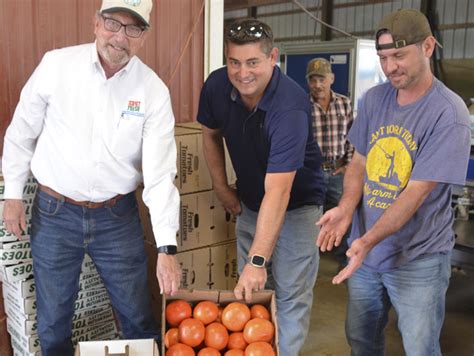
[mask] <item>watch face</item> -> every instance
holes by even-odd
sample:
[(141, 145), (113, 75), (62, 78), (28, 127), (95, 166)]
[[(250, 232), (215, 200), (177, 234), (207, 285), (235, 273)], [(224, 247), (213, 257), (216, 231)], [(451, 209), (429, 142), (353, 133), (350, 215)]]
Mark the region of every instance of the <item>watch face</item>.
[(265, 258), (262, 256), (257, 255), (253, 255), (251, 259), (251, 264), (256, 266), (263, 267), (265, 264)]

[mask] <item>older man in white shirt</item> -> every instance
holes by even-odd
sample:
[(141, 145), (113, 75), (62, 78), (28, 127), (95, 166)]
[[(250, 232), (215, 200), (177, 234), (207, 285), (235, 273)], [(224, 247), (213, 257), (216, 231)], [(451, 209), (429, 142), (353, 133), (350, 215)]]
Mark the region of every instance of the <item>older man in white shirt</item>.
[(158, 251), (157, 275), (162, 293), (175, 293), (180, 283), (179, 267), (175, 257), (179, 209), (179, 195), (173, 183), (176, 172), (176, 151), (173, 132), (174, 121), (168, 89), (155, 73), (135, 56), (147, 37), (152, 0), (133, 2), (123, 0), (104, 0), (95, 17), (96, 42), (47, 52), (23, 89), (19, 103), (5, 137), (3, 159), (3, 172), (5, 183), (4, 223), (8, 231), (20, 237), (26, 227), (22, 193), (30, 169), (40, 186), (33, 208), (31, 241), (37, 300), (38, 331), (43, 355), (72, 355), (71, 326), (82, 261), (86, 252), (91, 256), (104, 282), (120, 321), (124, 338), (139, 338), (156, 337), (158, 333), (150, 309), (142, 231), (134, 191), (142, 180), (145, 186), (143, 198), (150, 209)]

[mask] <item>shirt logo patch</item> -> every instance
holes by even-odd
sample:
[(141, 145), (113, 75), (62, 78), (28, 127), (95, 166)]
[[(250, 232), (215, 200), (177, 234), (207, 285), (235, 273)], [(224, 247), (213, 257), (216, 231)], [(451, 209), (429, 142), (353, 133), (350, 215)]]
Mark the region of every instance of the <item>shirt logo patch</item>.
[(128, 103), (126, 109), (122, 111), (121, 115), (121, 119), (126, 119), (124, 120), (130, 119), (133, 117), (139, 117), (143, 118), (145, 115), (145, 113), (140, 111), (142, 107), (141, 105), (141, 101), (133, 100), (128, 100)]
[(140, 110), (140, 101), (135, 101), (129, 100), (128, 105), (127, 111), (134, 112), (139, 112)]

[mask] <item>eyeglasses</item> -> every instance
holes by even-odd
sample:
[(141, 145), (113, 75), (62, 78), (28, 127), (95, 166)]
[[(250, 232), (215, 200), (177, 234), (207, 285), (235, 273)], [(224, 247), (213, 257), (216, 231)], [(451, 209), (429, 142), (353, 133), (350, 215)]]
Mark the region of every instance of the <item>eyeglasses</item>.
[(106, 17), (102, 15), (102, 17), (104, 21), (104, 26), (107, 31), (113, 32), (115, 33), (120, 31), (123, 26), (125, 29), (125, 33), (128, 37), (135, 38), (139, 38), (145, 30), (146, 28), (135, 25), (128, 24), (128, 25), (123, 24), (120, 22), (112, 18)]
[(260, 39), (264, 35), (269, 38), (271, 38), (270, 34), (269, 34), (262, 24), (243, 24), (241, 25), (235, 25), (230, 28), (228, 33), (228, 37), (232, 39), (238, 39), (251, 38)]

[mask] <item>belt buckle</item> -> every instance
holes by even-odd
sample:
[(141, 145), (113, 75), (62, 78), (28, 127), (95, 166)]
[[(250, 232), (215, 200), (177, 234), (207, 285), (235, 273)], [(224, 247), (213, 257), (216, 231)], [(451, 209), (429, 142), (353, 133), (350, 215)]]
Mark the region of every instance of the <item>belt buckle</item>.
[(93, 208), (94, 204), (93, 202), (89, 201), (88, 201), (83, 205), (87, 208)]
[(327, 172), (332, 170), (336, 167), (335, 166), (334, 162), (323, 162), (321, 166), (323, 171)]

